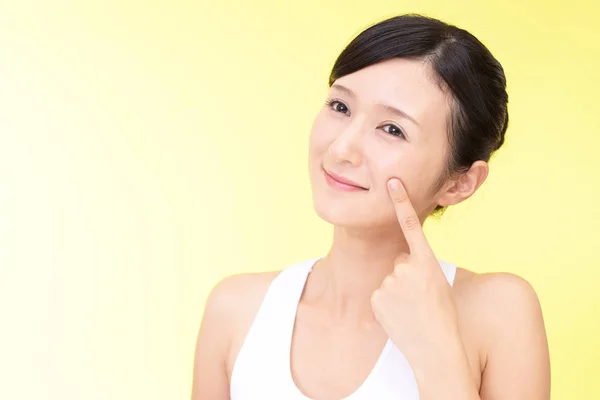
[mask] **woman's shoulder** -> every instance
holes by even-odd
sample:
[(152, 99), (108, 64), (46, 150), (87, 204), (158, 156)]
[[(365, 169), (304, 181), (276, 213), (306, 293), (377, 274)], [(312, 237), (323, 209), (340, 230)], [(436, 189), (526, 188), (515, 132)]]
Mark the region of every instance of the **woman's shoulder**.
[(523, 350), (542, 338), (545, 332), (542, 311), (539, 299), (532, 285), (523, 277), (510, 273), (477, 273), (458, 267), (453, 292), (457, 308), (462, 317), (462, 321), (481, 335), (481, 339), (488, 344), (493, 343), (495, 348), (486, 347), (485, 352), (489, 355), (493, 352), (507, 354), (516, 349)]
[(262, 272), (242, 273), (230, 275), (220, 280), (211, 290), (206, 303), (206, 312), (220, 315), (226, 329), (231, 328), (234, 334), (240, 331), (246, 331), (256, 315), (272, 283), (279, 275), (288, 270), (293, 278), (297, 272), (302, 272), (309, 268), (313, 260), (312, 259), (300, 262), (278, 270), (271, 270)]
[(538, 303), (537, 295), (533, 287), (527, 280), (520, 276), (515, 274), (503, 272), (491, 273), (478, 273), (462, 268), (457, 268), (457, 271), (454, 285), (460, 296), (468, 297), (471, 301), (475, 299), (481, 304), (487, 307), (494, 306), (502, 309), (513, 306), (521, 306), (525, 303)]
[(219, 315), (218, 320), (213, 320), (213, 328), (219, 331), (226, 349), (222, 356), (225, 363), (228, 378), (231, 377), (234, 363), (245, 337), (251, 326), (253, 321), (257, 314), (271, 284), (282, 271), (273, 271), (233, 274), (222, 279), (213, 287), (206, 303), (205, 315)]
[(230, 275), (220, 280), (212, 289), (208, 297), (206, 304), (206, 309), (223, 315), (225, 320), (231, 323), (236, 323), (251, 317), (255, 314), (271, 283), (281, 271), (268, 271), (264, 272), (242, 273)]
[(271, 281), (277, 276), (278, 272), (274, 272), (235, 274), (222, 279), (214, 285), (206, 301), (197, 340), (194, 372), (199, 386), (206, 386), (208, 381), (212, 385), (220, 385), (224, 394), (227, 389), (225, 376), (218, 373), (215, 364), (227, 365), (229, 375), (231, 368), (231, 350), (240, 330), (246, 325), (258, 308), (261, 300)]
[(518, 382), (529, 381), (532, 388), (549, 387), (550, 367), (548, 345), (541, 304), (532, 285), (523, 277), (510, 273), (485, 273), (479, 274), (459, 268), (453, 292), (461, 326), (461, 332), (466, 333), (469, 341), (476, 346), (483, 372), (481, 392), (494, 391), (500, 386), (511, 397), (510, 393), (523, 393)]

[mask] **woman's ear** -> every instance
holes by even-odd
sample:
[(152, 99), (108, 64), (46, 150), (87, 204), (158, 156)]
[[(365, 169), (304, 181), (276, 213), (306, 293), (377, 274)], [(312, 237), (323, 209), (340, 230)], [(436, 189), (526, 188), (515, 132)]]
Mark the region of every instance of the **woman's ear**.
[(441, 206), (448, 206), (458, 204), (472, 196), (475, 192), (483, 183), (487, 177), (489, 172), (489, 165), (484, 161), (476, 161), (466, 173), (460, 174), (457, 178), (452, 180), (439, 191), (437, 197), (437, 203)]

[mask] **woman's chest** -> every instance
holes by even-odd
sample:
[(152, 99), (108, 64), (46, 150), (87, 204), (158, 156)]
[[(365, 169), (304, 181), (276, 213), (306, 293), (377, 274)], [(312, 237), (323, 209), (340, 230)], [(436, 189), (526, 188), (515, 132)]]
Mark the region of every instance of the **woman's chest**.
[(290, 368), (294, 382), (298, 390), (308, 397), (315, 400), (336, 399), (342, 399), (354, 394), (376, 371), (376, 367), (386, 356), (387, 337), (382, 329), (369, 330), (351, 329), (340, 327), (316, 327), (312, 324), (298, 321), (290, 348)]
[[(410, 364), (403, 356), (402, 349), (395, 347), (383, 329), (361, 330), (326, 328), (315, 328), (309, 323), (298, 323), (294, 331), (293, 340), (290, 347), (290, 368), (296, 388), (306, 396), (314, 400), (341, 399), (348, 397), (366, 387), (372, 380), (385, 384), (385, 378), (392, 376), (394, 384), (406, 386), (406, 391), (416, 390), (416, 382)], [(469, 331), (462, 339), (472, 374), (479, 388), (481, 377), (480, 357), (477, 342)]]

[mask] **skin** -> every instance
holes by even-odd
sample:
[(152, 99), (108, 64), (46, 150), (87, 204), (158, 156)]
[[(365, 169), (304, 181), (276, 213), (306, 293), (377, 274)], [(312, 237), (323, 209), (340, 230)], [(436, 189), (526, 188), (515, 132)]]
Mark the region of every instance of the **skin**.
[[(449, 152), (448, 129), (452, 99), (436, 81), (428, 64), (419, 60), (393, 59), (366, 68), (338, 79), (330, 89), (328, 100), (316, 117), (310, 137), (309, 167), (315, 210), (320, 217), (334, 226), (333, 240), (329, 253), (314, 266), (299, 304), (292, 344), (291, 364), (296, 386), (307, 396), (315, 400), (338, 399), (352, 394), (368, 376), (388, 338), (403, 352), (415, 372), (421, 399), (545, 400), (550, 398), (550, 367), (547, 341), (540, 304), (532, 287), (520, 277), (510, 274), (478, 274), (459, 268), (453, 286), (449, 285), (422, 230), (423, 223), (435, 207), (457, 204), (472, 196), (488, 176), (488, 164), (482, 161), (475, 162), (465, 174), (447, 177), (441, 187), (434, 185), (443, 174)], [(229, 381), (235, 360), (268, 287), (278, 272), (232, 275), (216, 285), (208, 299), (197, 341), (192, 394), (192, 400), (229, 400)], [(365, 189), (352, 191), (338, 190), (327, 183), (324, 170), (353, 181)], [(393, 112), (386, 105), (401, 110), (404, 115)]]

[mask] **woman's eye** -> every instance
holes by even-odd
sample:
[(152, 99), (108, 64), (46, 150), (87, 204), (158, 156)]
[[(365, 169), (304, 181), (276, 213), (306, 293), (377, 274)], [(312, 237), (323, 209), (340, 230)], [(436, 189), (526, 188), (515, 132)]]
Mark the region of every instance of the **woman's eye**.
[(339, 101), (334, 100), (328, 102), (329, 106), (335, 111), (340, 113), (349, 114), (349, 110), (347, 106), (343, 103)]
[(392, 135), (396, 136), (400, 136), (404, 137), (404, 134), (400, 128), (395, 125), (391, 124), (387, 124), (381, 127), (386, 132)]

